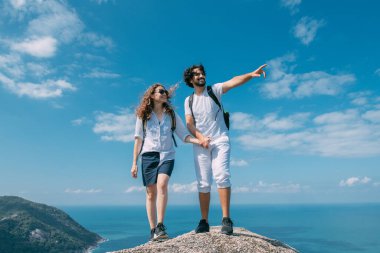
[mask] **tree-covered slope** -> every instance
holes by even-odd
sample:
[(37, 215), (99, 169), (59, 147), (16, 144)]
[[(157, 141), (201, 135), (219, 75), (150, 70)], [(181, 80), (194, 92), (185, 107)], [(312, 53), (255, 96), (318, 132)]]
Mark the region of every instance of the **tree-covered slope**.
[(85, 252), (89, 247), (94, 246), (102, 239), (100, 236), (87, 230), (76, 222), (64, 212), (54, 207), (32, 202), (18, 197), (8, 196), (0, 197), (0, 252), (14, 253), (21, 252)]

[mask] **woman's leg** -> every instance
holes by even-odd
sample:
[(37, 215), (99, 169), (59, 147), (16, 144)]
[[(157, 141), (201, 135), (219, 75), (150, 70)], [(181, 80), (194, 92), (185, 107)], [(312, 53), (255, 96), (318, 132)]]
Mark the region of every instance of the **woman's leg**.
[(150, 226), (151, 230), (152, 229), (156, 227), (157, 221), (156, 216), (157, 216), (156, 212), (156, 208), (157, 190), (157, 186), (158, 185), (154, 184), (146, 187), (146, 206), (147, 214)]
[(167, 204), (168, 198), (168, 182), (170, 177), (165, 174), (161, 173), (158, 175), (157, 182), (157, 213), (158, 223), (163, 223)]

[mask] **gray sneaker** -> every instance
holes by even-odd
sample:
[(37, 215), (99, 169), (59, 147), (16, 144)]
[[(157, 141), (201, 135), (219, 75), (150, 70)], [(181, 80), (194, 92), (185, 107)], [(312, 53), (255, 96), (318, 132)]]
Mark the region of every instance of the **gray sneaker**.
[(202, 233), (209, 232), (209, 225), (205, 219), (201, 219), (196, 229), (195, 228), (195, 233)]
[(155, 229), (153, 237), (153, 240), (158, 240), (167, 239), (169, 238), (166, 232), (166, 228), (162, 223), (158, 223)]
[(154, 237), (155, 229), (154, 227), (152, 230), (151, 228), (150, 235), (150, 241), (153, 241)]
[(231, 235), (233, 234), (233, 224), (232, 220), (228, 217), (224, 217), (222, 220), (222, 225), (221, 232), (222, 234)]

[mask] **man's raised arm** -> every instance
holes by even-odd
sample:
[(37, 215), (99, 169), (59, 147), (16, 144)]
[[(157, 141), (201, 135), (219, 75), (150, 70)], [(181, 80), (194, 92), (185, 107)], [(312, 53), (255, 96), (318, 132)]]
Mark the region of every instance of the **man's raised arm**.
[(223, 83), (222, 88), (223, 94), (230, 90), (231, 89), (239, 86), (247, 82), (253, 78), (260, 77), (262, 74), (265, 79), (266, 75), (264, 69), (267, 65), (268, 64), (264, 64), (254, 71), (249, 73), (233, 77), (233, 78)]

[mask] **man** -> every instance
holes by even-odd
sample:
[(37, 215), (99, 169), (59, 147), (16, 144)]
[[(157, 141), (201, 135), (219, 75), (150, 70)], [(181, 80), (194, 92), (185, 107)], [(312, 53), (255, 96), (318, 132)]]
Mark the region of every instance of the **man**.
[[(233, 223), (230, 217), (230, 197), (231, 193), (230, 172), (229, 168), (230, 160), (230, 146), (227, 122), (224, 118), (224, 113), (222, 107), (216, 104), (215, 96), (221, 105), (221, 98), (226, 92), (247, 82), (253, 78), (260, 77), (262, 74), (265, 79), (266, 74), (264, 68), (268, 65), (264, 64), (254, 71), (246, 74), (234, 77), (228, 81), (211, 86), (211, 91), (206, 88), (206, 73), (203, 65), (194, 65), (185, 70), (184, 75), (184, 81), (190, 87), (194, 89), (194, 93), (185, 99), (185, 110), (186, 124), (190, 132), (199, 140), (200, 144), (193, 146), (195, 168), (198, 185), (199, 199), (202, 219), (201, 219), (195, 231), (197, 233), (209, 232), (208, 215), (209, 211), (211, 186), (213, 177), (217, 186), (223, 215), (221, 233), (228, 235), (233, 234)], [(211, 97), (214, 93), (214, 98)]]

